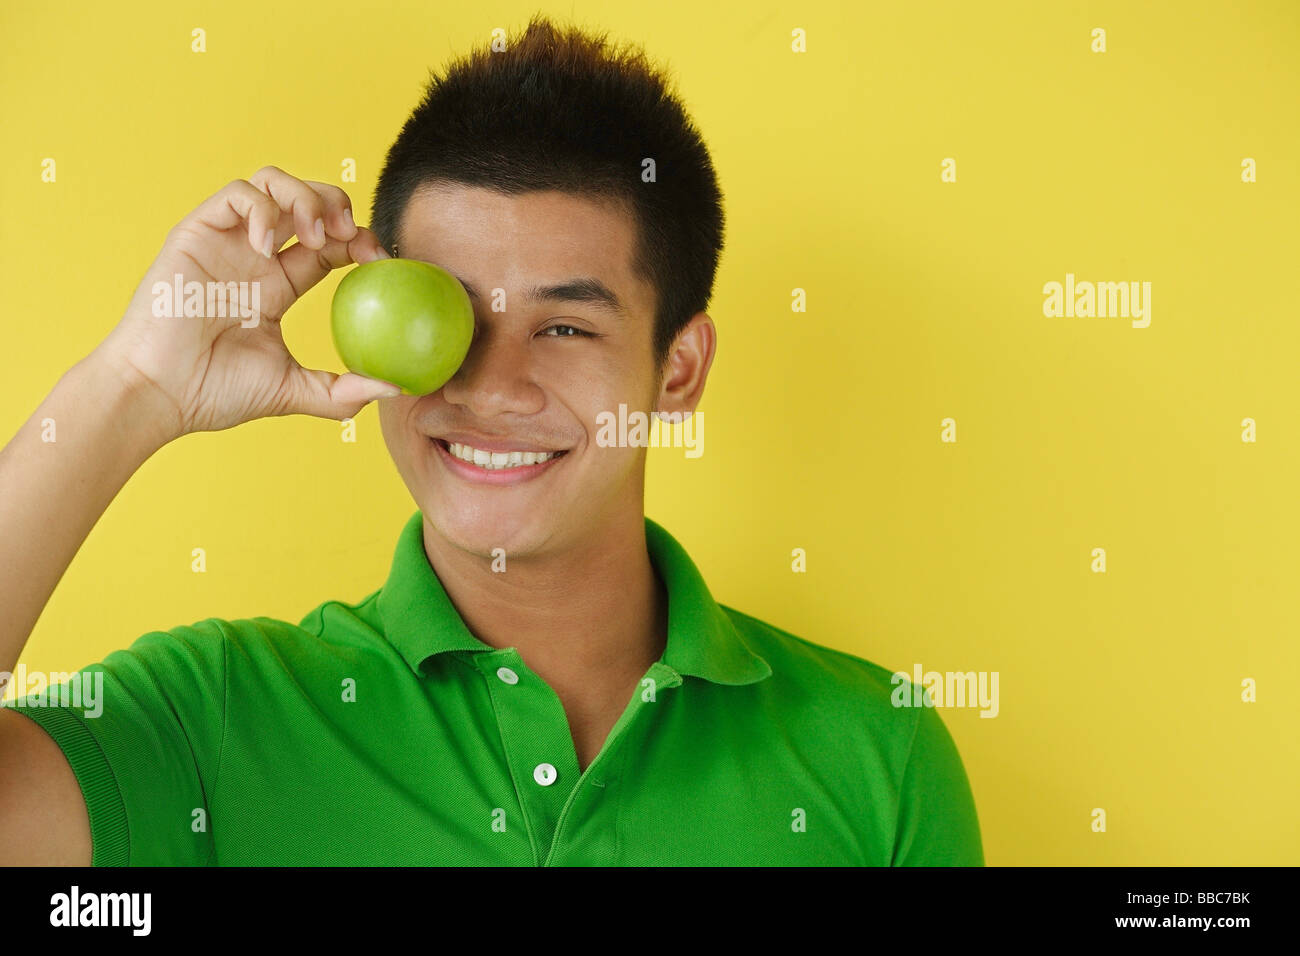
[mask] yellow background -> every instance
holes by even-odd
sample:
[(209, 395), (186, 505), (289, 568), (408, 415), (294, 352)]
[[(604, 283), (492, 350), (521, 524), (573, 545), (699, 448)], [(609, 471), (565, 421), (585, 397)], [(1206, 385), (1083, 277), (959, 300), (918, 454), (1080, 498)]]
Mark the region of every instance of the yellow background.
[[(107, 334), (171, 226), (225, 182), (272, 162), (301, 177), (338, 182), (343, 157), (357, 159), (360, 181), (346, 185), (364, 222), (381, 160), (433, 67), (539, 10), (639, 42), (671, 69), (712, 150), (726, 195), (728, 238), (712, 309), (721, 345), (704, 402), (704, 457), (652, 449), (647, 510), (687, 547), (719, 600), (807, 638), (900, 670), (999, 671), (1000, 716), (943, 709), (972, 781), (989, 864), (1279, 864), (1300, 862), (1296, 793), (1300, 791), (1297, 510), (1297, 204), (1300, 3), (626, 3), (170, 3), (5, 5), (0, 16), (0, 97), (6, 118), (0, 192), (5, 347), (0, 352), (0, 421), (6, 442), (59, 377)], [(364, 410), (355, 446), (340, 442), (338, 422), (304, 417), (273, 419), (177, 441), (144, 466), (102, 518), (56, 592), (22, 658), (30, 669), (74, 670), (151, 631), (214, 616), (298, 619), (326, 598), (357, 600), (382, 585), (402, 523), (415, 508), (386, 453), (374, 408)], [(1042, 285), (1070, 272), (1082, 280), (1152, 282), (1152, 320), (1044, 318)], [(340, 271), (311, 292), (285, 319), (287, 344), (304, 365), (342, 370), (328, 337), (328, 305)], [(207, 549), (208, 574), (190, 571), (192, 548)], [(956, 419), (958, 443), (940, 443), (940, 421)], [(44, 157), (57, 159), (58, 183), (39, 181)], [(193, 27), (207, 29), (207, 53), (190, 52)], [(1258, 183), (1241, 182), (1242, 158), (1258, 161)], [(1107, 30), (1107, 53), (1090, 52), (1092, 28)], [(793, 288), (807, 289), (808, 313), (790, 311)], [(957, 183), (939, 181), (944, 157), (957, 160)], [(1258, 703), (1239, 700), (1245, 677), (1258, 681)], [(807, 549), (808, 572), (791, 573), (794, 547)], [(807, 53), (790, 52), (793, 28), (807, 30)], [(1107, 549), (1107, 573), (1089, 570), (1095, 547)], [(1258, 421), (1258, 443), (1241, 442), (1245, 417)], [(1092, 808), (1107, 810), (1107, 833), (1091, 831)]]

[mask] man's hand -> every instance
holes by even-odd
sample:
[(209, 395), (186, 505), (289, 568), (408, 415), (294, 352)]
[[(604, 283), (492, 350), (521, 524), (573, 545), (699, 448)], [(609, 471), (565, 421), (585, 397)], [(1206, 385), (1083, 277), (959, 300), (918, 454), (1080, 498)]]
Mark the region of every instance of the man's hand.
[[(220, 430), (261, 417), (304, 414), (340, 420), (355, 415), (368, 401), (399, 393), (398, 388), (360, 376), (302, 368), (285, 347), (279, 322), (290, 306), (334, 268), (388, 257), (372, 231), (354, 225), (349, 196), (337, 186), (298, 179), (271, 165), (246, 180), (235, 180), (213, 195), (171, 230), (160, 253), (143, 278), (119, 324), (89, 357), (115, 373), (157, 413), (152, 423), (164, 442), (191, 432)], [(238, 296), (227, 296), (226, 318), (209, 316), (205, 294), (205, 317), (185, 317), (181, 302), (174, 302), (171, 316), (154, 315), (154, 283), (172, 286), (178, 273), (186, 283), (257, 283), (260, 313), (255, 324), (240, 317)], [(280, 252), (285, 243), (296, 234), (298, 242)]]

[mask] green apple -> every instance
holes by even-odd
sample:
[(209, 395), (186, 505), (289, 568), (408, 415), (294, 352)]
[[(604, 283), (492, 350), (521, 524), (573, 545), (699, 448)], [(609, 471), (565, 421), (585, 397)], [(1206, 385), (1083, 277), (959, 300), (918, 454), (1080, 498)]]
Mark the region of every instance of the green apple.
[(334, 294), (331, 310), (331, 330), (336, 349), (345, 366), (352, 372), (400, 386), (406, 394), (422, 395), (434, 392), (450, 380), (465, 359), (474, 334), (475, 321), (472, 305), (465, 289), (455, 277), (439, 267), (419, 260), (391, 258), (361, 264), (343, 277)]

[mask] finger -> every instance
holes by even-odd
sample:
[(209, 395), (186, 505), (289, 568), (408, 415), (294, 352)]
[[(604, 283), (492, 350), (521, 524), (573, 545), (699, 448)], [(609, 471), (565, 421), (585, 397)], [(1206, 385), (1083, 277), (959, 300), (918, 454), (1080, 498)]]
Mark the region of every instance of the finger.
[(323, 279), (331, 270), (354, 263), (363, 263), (390, 257), (379, 241), (377, 236), (368, 228), (358, 227), (354, 238), (349, 242), (329, 240), (323, 249), (316, 250), (300, 243), (293, 245), (280, 254), (279, 261), (291, 286), (299, 298), (308, 290)]
[(355, 416), (366, 404), (377, 399), (395, 397), (402, 393), (398, 386), (349, 372), (342, 375), (322, 370), (307, 369), (299, 366), (291, 374), (286, 384), (288, 391), (281, 414), (303, 414), (339, 420)]
[(335, 185), (316, 181), (305, 181), (321, 198), (325, 208), (324, 221), (327, 234), (332, 238), (349, 241), (356, 237), (357, 229), (353, 216), (351, 199), (343, 189)]
[[(344, 190), (330, 184), (313, 181), (304, 182), (319, 195), (324, 205), (324, 221), (326, 236), (350, 242), (355, 237), (358, 229), (353, 218), (350, 198)], [(291, 219), (285, 218), (276, 233), (275, 246), (277, 250), (283, 247), (286, 241), (295, 234), (295, 227)]]
[(291, 212), (296, 234), (300, 242), (314, 249), (321, 249), (327, 241), (324, 225), (324, 202), (320, 195), (307, 184), (275, 166), (265, 166), (248, 179), (251, 184), (271, 197), (283, 211)]
[(271, 197), (245, 180), (234, 180), (197, 207), (181, 224), (197, 223), (222, 231), (246, 225), (250, 244), (254, 249), (269, 258), (284, 241), (276, 239), (276, 229), (281, 217), (281, 208)]

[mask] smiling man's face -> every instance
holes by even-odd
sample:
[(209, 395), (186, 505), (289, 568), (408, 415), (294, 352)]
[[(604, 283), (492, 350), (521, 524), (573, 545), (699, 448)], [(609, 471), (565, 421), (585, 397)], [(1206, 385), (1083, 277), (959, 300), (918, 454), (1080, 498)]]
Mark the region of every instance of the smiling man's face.
[[(587, 541), (617, 515), (642, 514), (645, 448), (600, 447), (596, 442), (601, 412), (617, 414), (620, 403), (647, 414), (657, 409), (658, 385), (652, 346), (655, 290), (631, 271), (636, 228), (630, 214), (614, 205), (552, 190), (507, 197), (483, 188), (439, 184), (418, 189), (408, 204), (396, 239), (400, 256), (435, 263), (460, 278), (470, 292), (477, 326), (469, 353), (455, 376), (436, 393), (380, 401), (381, 431), (398, 470), (429, 524), (454, 546), (487, 558), (499, 546), (509, 557), (562, 552)], [(484, 452), (560, 453), (550, 459), (491, 470), (459, 459), (455, 453), (473, 458), (475, 448), (481, 462)], [(533, 293), (550, 288), (545, 298)]]

